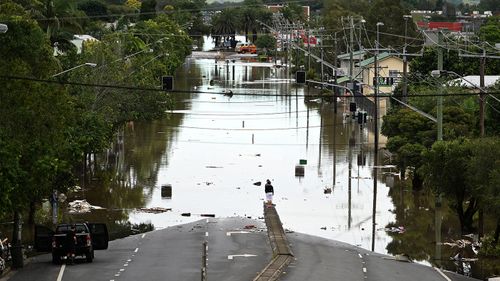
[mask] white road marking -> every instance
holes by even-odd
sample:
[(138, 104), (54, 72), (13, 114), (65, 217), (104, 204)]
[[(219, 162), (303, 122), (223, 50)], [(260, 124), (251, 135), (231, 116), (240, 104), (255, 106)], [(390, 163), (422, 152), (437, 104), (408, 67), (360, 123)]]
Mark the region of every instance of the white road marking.
[(231, 231), (226, 233), (227, 236), (231, 236), (233, 234), (247, 234), (251, 232), (245, 231)]
[(205, 236), (208, 237), (209, 235), (208, 231), (207, 233), (206, 231)]
[(120, 272), (122, 272), (126, 270), (122, 268), (121, 270), (120, 268)]
[(118, 277), (121, 275), (118, 273), (113, 276)]
[(209, 219), (206, 219), (206, 223), (209, 223)]
[(233, 260), (234, 257), (254, 257), (258, 255), (248, 254), (242, 254), (240, 255), (228, 255), (228, 259), (231, 260)]
[(367, 270), (364, 266), (363, 268), (363, 272), (366, 273), (367, 271)]
[(131, 262), (133, 260), (129, 259), (128, 258), (127, 262)]
[(57, 278), (57, 281), (61, 281), (63, 276), (66, 265), (67, 264), (63, 264), (61, 267), (60, 271)]
[(444, 274), (439, 268), (434, 267), (434, 268), (445, 280), (450, 281), (452, 280)]
[(133, 251), (136, 253), (138, 252), (139, 248), (137, 248)]
[(362, 258), (362, 255), (358, 253), (359, 258)]
[(145, 234), (144, 234), (140, 237), (143, 238), (147, 235)]
[(122, 266), (127, 267), (128, 265), (128, 263), (126, 263)]

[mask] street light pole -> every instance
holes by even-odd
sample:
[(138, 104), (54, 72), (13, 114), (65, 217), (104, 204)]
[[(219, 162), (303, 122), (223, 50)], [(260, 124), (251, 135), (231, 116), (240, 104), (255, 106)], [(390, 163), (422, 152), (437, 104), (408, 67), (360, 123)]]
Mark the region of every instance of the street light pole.
[(404, 15), (403, 17), (405, 22), (404, 37), (403, 57), (403, 96), (402, 100), (407, 103), (407, 62), (406, 50), (407, 46), (407, 26), (408, 20), (412, 18), (411, 15)]
[(84, 63), (63, 71), (55, 74), (53, 75), (52, 76), (52, 77), (56, 77), (63, 74), (71, 71), (78, 68), (85, 66), (95, 67), (98, 65), (95, 63)]

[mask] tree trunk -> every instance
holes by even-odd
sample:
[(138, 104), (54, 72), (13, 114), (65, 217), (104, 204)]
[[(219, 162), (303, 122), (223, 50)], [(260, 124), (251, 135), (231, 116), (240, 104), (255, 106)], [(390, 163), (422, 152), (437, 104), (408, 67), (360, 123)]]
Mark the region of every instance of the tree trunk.
[(494, 235), (494, 239), (493, 241), (494, 245), (497, 245), (499, 240), (500, 232), (500, 216), (497, 220), (497, 223)]
[(418, 191), (422, 190), (423, 182), (423, 181), (416, 171), (414, 174), (413, 172), (412, 185), (414, 191)]
[(29, 206), (28, 223), (31, 226), (35, 224), (35, 219), (36, 203), (33, 201), (31, 201)]

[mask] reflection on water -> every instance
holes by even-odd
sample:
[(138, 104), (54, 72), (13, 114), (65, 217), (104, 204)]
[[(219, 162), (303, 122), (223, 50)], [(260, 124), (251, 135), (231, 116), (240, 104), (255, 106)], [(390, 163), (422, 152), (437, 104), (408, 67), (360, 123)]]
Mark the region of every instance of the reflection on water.
[[(400, 184), (394, 170), (379, 165), (374, 169), (373, 134), (371, 121), (362, 128), (346, 115), (346, 102), (340, 103), (336, 115), (330, 103), (320, 103), (314, 98), (312, 102), (304, 97), (310, 89), (302, 87), (295, 88), (293, 83), (283, 83), (284, 69), (260, 63), (255, 65), (237, 60), (216, 61), (212, 59), (188, 59), (175, 78), (175, 88), (197, 92), (171, 94), (176, 107), (165, 118), (151, 122), (138, 122), (127, 124), (108, 153), (96, 158), (91, 176), (82, 181), (83, 191), (76, 195), (106, 209), (70, 218), (105, 221), (112, 226), (151, 222), (157, 229), (200, 219), (196, 214), (214, 214), (218, 217), (237, 216), (261, 217), (265, 187), (253, 184), (271, 179), (275, 192), (274, 202), (286, 229), (342, 241), (381, 253), (406, 254), (415, 259), (434, 261), (434, 207), (432, 194), (413, 193)], [(443, 210), (443, 229), (448, 237), (455, 235), (457, 220), (451, 211)], [(156, 214), (137, 211), (140, 207), (155, 207), (172, 208), (169, 212)], [(301, 159), (307, 161), (304, 177), (295, 177), (295, 167)], [(162, 198), (160, 187), (166, 184), (172, 184), (172, 198)], [(455, 253), (449, 248), (442, 247), (444, 260)], [(374, 201), (374, 170), (378, 171), (377, 191)], [(215, 93), (232, 91), (232, 96)], [(190, 212), (192, 217), (184, 217), (179, 214)]]

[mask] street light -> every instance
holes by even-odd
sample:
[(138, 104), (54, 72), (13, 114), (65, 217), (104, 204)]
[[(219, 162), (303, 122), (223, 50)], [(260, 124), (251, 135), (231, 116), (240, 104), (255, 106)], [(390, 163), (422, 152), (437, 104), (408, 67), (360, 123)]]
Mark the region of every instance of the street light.
[(8, 26), (5, 24), (0, 24), (0, 33), (6, 33), (8, 30)]
[(96, 67), (98, 65), (95, 63), (83, 63), (85, 64), (78, 65), (69, 69), (63, 71), (56, 74), (52, 75), (52, 77), (55, 77), (63, 74), (73, 70), (81, 67), (84, 66)]
[(404, 34), (404, 38), (403, 57), (403, 101), (406, 101), (407, 93), (407, 58), (406, 54), (407, 42), (407, 26), (408, 20), (412, 18), (412, 16), (410, 15), (403, 15), (403, 18), (405, 22)]

